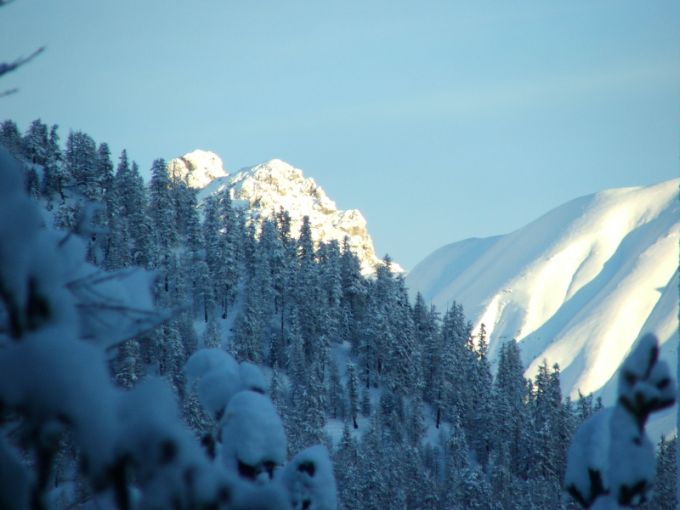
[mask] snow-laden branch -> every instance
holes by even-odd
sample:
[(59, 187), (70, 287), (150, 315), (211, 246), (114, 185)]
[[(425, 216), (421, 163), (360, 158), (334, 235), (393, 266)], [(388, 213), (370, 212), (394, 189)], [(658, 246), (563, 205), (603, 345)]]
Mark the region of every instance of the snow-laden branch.
[[(0, 62), (0, 77), (11, 72), (28, 63), (42, 53), (46, 49), (44, 46), (39, 48), (26, 57), (20, 57), (11, 62)], [(18, 92), (18, 88), (13, 88), (0, 92), (0, 97), (7, 96)], [(5, 1), (0, 3), (0, 7), (5, 5), (10, 2)]]
[(675, 385), (667, 363), (658, 359), (659, 351), (657, 338), (651, 333), (642, 337), (635, 348), (622, 365), (619, 374), (618, 401), (613, 408), (605, 408), (584, 422), (575, 434), (568, 452), (568, 462), (565, 484), (568, 491), (582, 507), (602, 510), (615, 510), (621, 508), (638, 506), (648, 500), (654, 482), (655, 470), (654, 448), (645, 431), (645, 426), (650, 414), (672, 405), (675, 400)]
[(40, 47), (28, 56), (26, 57), (20, 57), (16, 59), (12, 62), (6, 63), (0, 63), (0, 77), (10, 72), (14, 71), (32, 60), (42, 53), (45, 49), (45, 47)]
[[(0, 337), (0, 508), (19, 509), (30, 507), (40, 510), (50, 508), (49, 491), (60, 443), (67, 437), (79, 460), (69, 468), (88, 484), (94, 502), (99, 494), (107, 493), (112, 507), (122, 510), (150, 508), (194, 509), (198, 508), (336, 510), (335, 482), (327, 450), (321, 446), (306, 450), (286, 464), (286, 437), (281, 420), (266, 392), (266, 380), (258, 367), (249, 363), (237, 363), (228, 353), (214, 349), (192, 355), (185, 369), (191, 392), (196, 388), (199, 399), (215, 421), (211, 455), (182, 422), (174, 390), (166, 379), (148, 376), (127, 392), (112, 385), (106, 352), (109, 347), (167, 319), (168, 312), (157, 311), (150, 291), (155, 275), (142, 269), (105, 273), (85, 261), (86, 246), (80, 237), (47, 228), (37, 205), (25, 194), (16, 163), (0, 146), (0, 331), (10, 332)], [(17, 435), (24, 438), (19, 448), (10, 439)]]

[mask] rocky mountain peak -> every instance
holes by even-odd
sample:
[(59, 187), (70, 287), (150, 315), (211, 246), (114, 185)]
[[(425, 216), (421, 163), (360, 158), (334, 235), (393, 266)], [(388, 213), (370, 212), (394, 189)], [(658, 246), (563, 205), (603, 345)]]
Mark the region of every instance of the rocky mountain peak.
[(219, 156), (212, 152), (203, 150), (195, 150), (179, 158), (175, 158), (168, 163), (168, 170), (171, 177), (182, 180), (190, 187), (200, 189), (206, 186), (215, 179), (229, 175), (224, 169), (222, 160)]
[[(229, 189), (233, 199), (245, 207), (250, 220), (260, 223), (281, 208), (287, 210), (291, 217), (291, 230), (295, 236), (300, 230), (304, 216), (309, 216), (313, 239), (317, 243), (335, 240), (342, 245), (344, 238), (348, 237), (349, 247), (358, 256), (363, 274), (373, 274), (376, 264), (382, 263), (375, 253), (372, 240), (368, 232), (365, 218), (358, 209), (344, 210), (338, 209), (335, 203), (313, 179), (305, 176), (301, 170), (277, 158), (228, 175), (224, 170), (221, 159), (217, 155), (204, 151), (195, 151), (173, 160), (169, 164), (170, 173), (187, 181), (190, 186), (200, 188), (199, 201), (205, 200), (207, 196)], [(393, 270), (402, 272), (398, 264), (392, 263)]]

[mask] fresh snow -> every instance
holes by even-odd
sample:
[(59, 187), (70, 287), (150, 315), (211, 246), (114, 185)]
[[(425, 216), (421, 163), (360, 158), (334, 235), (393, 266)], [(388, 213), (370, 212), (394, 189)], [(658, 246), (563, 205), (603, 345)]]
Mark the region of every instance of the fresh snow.
[(412, 292), (420, 291), (426, 299), (444, 310), (453, 300), (462, 303), (476, 330), (484, 323), (490, 338), (490, 350), (492, 357), (504, 340), (514, 338), (520, 342), (528, 376), (533, 376), (544, 357), (550, 364), (559, 362), (564, 393), (575, 396), (580, 389), (584, 394), (612, 386), (604, 395), (610, 399), (615, 395), (615, 384), (612, 379), (627, 353), (643, 332), (654, 331), (662, 342), (662, 357), (675, 364), (678, 327), (677, 288), (678, 234), (680, 227), (680, 208), (677, 198), (679, 178), (652, 186), (609, 190), (570, 201), (515, 232), (487, 239), (469, 239), (446, 246), (432, 253), (408, 275), (407, 282)]
[(608, 487), (610, 439), (610, 425), (613, 408), (603, 408), (585, 421), (574, 434), (567, 455), (567, 470), (565, 476), (565, 484), (574, 486), (582, 495), (589, 495), (591, 490), (591, 481), (590, 471), (596, 471), (600, 473), (603, 486)]
[(316, 445), (299, 452), (284, 468), (282, 474), (282, 481), (291, 496), (292, 510), (337, 510), (336, 486), (333, 468), (327, 448), (322, 445)]
[(186, 182), (189, 187), (196, 188), (203, 188), (215, 179), (227, 176), (223, 163), (219, 156), (211, 152), (202, 150), (194, 150), (194, 151), (172, 160), (168, 164), (169, 174), (174, 178), (178, 178)]
[(205, 348), (197, 351), (190, 356), (185, 366), (185, 370), (188, 386), (192, 385), (210, 372), (217, 369), (223, 369), (224, 371), (234, 373), (235, 377), (239, 377), (239, 369), (238, 364), (234, 358), (224, 350), (217, 348)]
[(656, 466), (654, 447), (645, 429), (649, 415), (670, 406), (674, 402), (676, 389), (668, 364), (663, 360), (658, 359), (658, 339), (652, 334), (645, 334), (637, 343), (620, 368), (616, 405), (598, 412), (583, 423), (574, 434), (568, 453), (565, 487), (583, 499), (588, 506), (599, 498), (606, 502), (597, 504), (592, 508), (619, 508), (613, 504), (615, 500), (626, 506), (636, 506), (644, 502), (649, 496), (653, 486)]
[(260, 470), (258, 478), (265, 475), (265, 464), (270, 463), (276, 466), (281, 466), (285, 463), (287, 442), (282, 422), (268, 397), (251, 391), (243, 391), (236, 394), (229, 402), (224, 415), (224, 423), (221, 431), (222, 445), (222, 458), (225, 466), (234, 473), (238, 472), (238, 466), (239, 462)]
[(252, 391), (263, 394), (267, 393), (268, 385), (262, 370), (256, 365), (249, 362), (241, 362), (239, 368), (241, 382), (243, 389)]

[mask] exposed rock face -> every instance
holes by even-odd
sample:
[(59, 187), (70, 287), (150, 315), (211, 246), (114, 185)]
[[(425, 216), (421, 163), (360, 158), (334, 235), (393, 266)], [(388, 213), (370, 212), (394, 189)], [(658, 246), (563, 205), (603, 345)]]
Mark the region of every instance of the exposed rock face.
[[(348, 237), (350, 249), (359, 257), (363, 274), (371, 274), (381, 262), (376, 256), (371, 238), (366, 227), (366, 220), (359, 210), (339, 210), (335, 204), (312, 178), (306, 178), (300, 170), (279, 159), (274, 159), (252, 167), (243, 169), (233, 174), (228, 174), (223, 168), (221, 159), (213, 153), (202, 151), (195, 151), (173, 160), (168, 165), (171, 174), (183, 179), (192, 187), (200, 188), (199, 201), (214, 193), (229, 189), (233, 199), (245, 208), (250, 219), (259, 222), (283, 208), (291, 215), (291, 231), (295, 237), (299, 233), (304, 215), (309, 217), (313, 240), (317, 243), (335, 240), (342, 246), (344, 238)], [(398, 265), (392, 263), (393, 271), (403, 271)]]

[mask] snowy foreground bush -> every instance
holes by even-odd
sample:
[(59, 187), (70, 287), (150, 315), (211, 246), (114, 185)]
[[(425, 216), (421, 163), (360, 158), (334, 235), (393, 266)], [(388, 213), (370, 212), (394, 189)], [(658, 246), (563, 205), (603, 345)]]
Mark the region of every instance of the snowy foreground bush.
[[(265, 392), (265, 378), (256, 366), (246, 363), (238, 364), (230, 355), (212, 348), (196, 352), (184, 367), (190, 392), (195, 392), (208, 415), (215, 419), (216, 429), (201, 443), (182, 422), (174, 393), (166, 379), (149, 377), (127, 392), (112, 385), (107, 363), (106, 350), (162, 322), (167, 318), (154, 309), (149, 289), (151, 274), (139, 269), (107, 273), (85, 262), (86, 247), (80, 237), (49, 228), (39, 208), (24, 191), (24, 184), (12, 158), (0, 147), (0, 397), (0, 509), (49, 508), (78, 504), (95, 508), (249, 508), (335, 509), (335, 482), (326, 447), (316, 446), (303, 451), (286, 463), (286, 438), (281, 422)], [(77, 222), (81, 233), (88, 233), (87, 213)]]
[(608, 510), (637, 506), (648, 500), (653, 487), (655, 471), (655, 457), (654, 448), (645, 431), (645, 425), (650, 414), (672, 405), (675, 399), (675, 387), (668, 365), (658, 358), (659, 351), (657, 338), (649, 334), (643, 337), (621, 367), (619, 375), (618, 402), (614, 407), (603, 409), (584, 422), (575, 434), (568, 453), (568, 461), (565, 485), (572, 496), (585, 508)]

